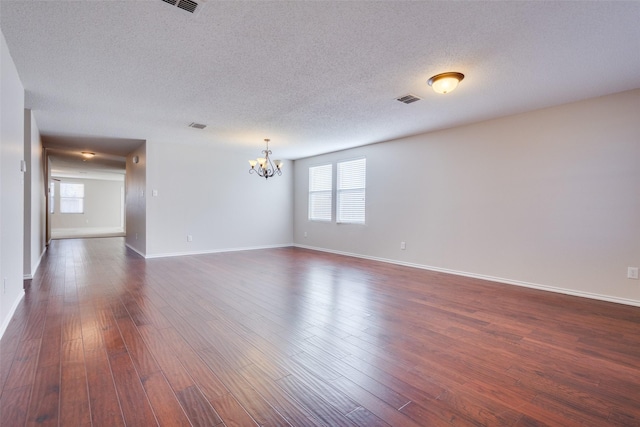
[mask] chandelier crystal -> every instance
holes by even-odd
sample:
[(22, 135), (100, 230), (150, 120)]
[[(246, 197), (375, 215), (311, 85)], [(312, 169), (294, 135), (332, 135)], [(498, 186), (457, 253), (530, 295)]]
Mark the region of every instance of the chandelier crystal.
[(267, 179), (274, 176), (275, 174), (280, 175), (283, 173), (281, 171), (283, 164), (281, 160), (276, 160), (272, 163), (270, 156), (272, 153), (268, 146), (270, 139), (265, 139), (266, 149), (262, 151), (264, 157), (259, 157), (255, 160), (249, 160), (251, 168), (248, 173), (256, 173), (260, 177)]

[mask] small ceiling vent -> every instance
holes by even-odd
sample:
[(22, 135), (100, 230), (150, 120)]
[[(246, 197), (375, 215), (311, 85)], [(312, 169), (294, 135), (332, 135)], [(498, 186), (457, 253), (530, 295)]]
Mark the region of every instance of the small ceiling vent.
[(191, 0), (162, 0), (162, 1), (171, 5), (176, 6), (181, 9), (191, 13), (194, 13), (201, 8), (201, 3)]
[(205, 126), (207, 125), (203, 124), (193, 122), (189, 124), (189, 128), (190, 127), (198, 129), (203, 129), (207, 127)]
[(398, 102), (399, 101), (403, 103), (408, 104), (409, 104), (420, 100), (421, 98), (411, 94), (409, 94), (396, 98)]
[(198, 4), (197, 2), (190, 0), (179, 0), (177, 6), (177, 7), (187, 11), (191, 13), (194, 13), (199, 5)]

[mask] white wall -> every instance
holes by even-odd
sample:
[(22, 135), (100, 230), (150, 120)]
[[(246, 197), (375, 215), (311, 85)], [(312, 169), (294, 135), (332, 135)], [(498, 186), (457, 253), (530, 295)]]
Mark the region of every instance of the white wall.
[(24, 192), (24, 277), (28, 279), (32, 278), (39, 264), (46, 247), (45, 236), (46, 200), (43, 155), (41, 137), (31, 110), (25, 108), (24, 113), (24, 154), (28, 171), (25, 175)]
[[(146, 160), (146, 141), (142, 146), (127, 156), (126, 163), (126, 196), (125, 200), (126, 208), (126, 244), (135, 251), (144, 256), (146, 253)], [(134, 162), (134, 158), (137, 158), (138, 162)]]
[[(249, 167), (247, 160), (256, 156), (262, 148), (257, 144), (254, 150), (221, 151), (213, 147), (153, 141), (147, 141), (146, 149), (147, 159), (146, 165), (147, 171), (146, 193), (147, 231), (146, 256), (156, 256), (292, 245), (292, 188), (293, 176), (290, 162), (285, 162), (283, 175), (266, 180), (248, 173)], [(187, 242), (187, 235), (193, 235), (193, 242)]]
[(23, 220), (24, 196), (23, 191), (24, 175), (20, 169), (20, 163), (23, 159), (24, 143), (24, 89), (9, 51), (3, 34), (1, 33), (0, 52), (0, 173), (0, 336), (3, 334), (14, 311), (23, 295)]
[[(60, 178), (60, 182), (55, 181), (55, 212), (50, 216), (52, 232), (61, 231), (67, 229), (91, 231), (97, 229), (124, 229), (122, 218), (123, 207), (122, 198), (122, 192), (124, 188), (124, 179), (118, 181), (112, 180)], [(84, 214), (69, 214), (60, 212), (60, 186), (62, 182), (84, 184)]]
[[(627, 266), (640, 266), (640, 89), (567, 105), (301, 160), (295, 162), (295, 185), (294, 240), (297, 245), (318, 248), (476, 276), (498, 278), (502, 281), (557, 290), (568, 293), (640, 305), (640, 281), (627, 279)], [(307, 221), (308, 167), (358, 156), (367, 157), (367, 222), (365, 226), (328, 224)], [(400, 250), (400, 241), (406, 241), (406, 250)]]

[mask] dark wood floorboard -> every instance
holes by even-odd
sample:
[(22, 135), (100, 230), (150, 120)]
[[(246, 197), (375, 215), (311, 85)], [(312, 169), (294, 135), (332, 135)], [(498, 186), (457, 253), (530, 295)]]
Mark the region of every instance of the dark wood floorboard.
[(0, 342), (0, 424), (5, 427), (38, 425), (98, 427), (109, 426), (408, 426), (640, 426), (640, 308), (579, 298), (371, 261), (294, 248), (273, 249), (146, 260), (126, 248), (122, 238), (54, 240)]

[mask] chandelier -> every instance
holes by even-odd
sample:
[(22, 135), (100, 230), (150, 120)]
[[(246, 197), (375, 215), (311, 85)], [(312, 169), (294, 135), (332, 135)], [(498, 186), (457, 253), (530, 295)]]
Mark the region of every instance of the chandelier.
[(272, 163), (270, 157), (271, 151), (268, 146), (270, 139), (265, 139), (266, 149), (262, 151), (265, 157), (260, 157), (255, 160), (249, 160), (251, 167), (248, 173), (256, 173), (259, 177), (263, 177), (267, 179), (274, 176), (274, 174), (282, 175), (282, 171), (281, 171), (283, 164), (281, 160), (276, 160)]

